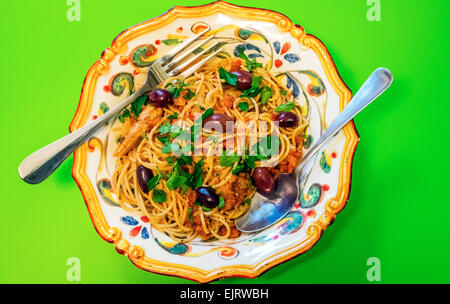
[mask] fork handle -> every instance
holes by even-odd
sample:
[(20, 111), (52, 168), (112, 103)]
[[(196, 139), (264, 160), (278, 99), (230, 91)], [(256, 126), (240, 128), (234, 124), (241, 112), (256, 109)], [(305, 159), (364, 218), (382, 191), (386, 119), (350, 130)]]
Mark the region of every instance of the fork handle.
[(355, 116), (369, 104), (385, 91), (391, 84), (393, 80), (393, 76), (389, 70), (385, 68), (378, 68), (372, 73), (359, 90), (340, 114), (336, 118), (326, 130), (316, 143), (308, 152), (304, 157), (296, 170), (297, 174), (299, 174), (303, 168), (308, 162), (321, 148), (332, 137), (337, 134), (339, 130), (343, 127)]
[(19, 167), (19, 176), (26, 182), (32, 184), (36, 184), (41, 182), (54, 172), (68, 156), (74, 152), (78, 147), (89, 139), (107, 122), (114, 117), (130, 104), (147, 91), (147, 87), (143, 86), (127, 98), (96, 119), (86, 124), (82, 127), (71, 133), (31, 154), (23, 160)]

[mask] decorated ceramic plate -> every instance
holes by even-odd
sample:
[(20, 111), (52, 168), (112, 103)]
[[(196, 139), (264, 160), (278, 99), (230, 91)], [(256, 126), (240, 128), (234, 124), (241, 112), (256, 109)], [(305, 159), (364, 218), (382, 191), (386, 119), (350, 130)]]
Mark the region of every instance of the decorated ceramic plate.
[[(225, 241), (206, 241), (196, 240), (185, 243), (178, 243), (151, 226), (148, 218), (142, 214), (124, 211), (119, 205), (111, 184), (115, 163), (113, 153), (116, 143), (114, 132), (116, 121), (108, 124), (89, 141), (74, 153), (73, 176), (83, 195), (95, 228), (102, 238), (113, 244), (119, 253), (127, 256), (137, 266), (147, 271), (186, 278), (200, 282), (208, 282), (216, 279), (235, 276), (252, 278), (273, 267), (310, 249), (319, 239), (322, 233), (346, 204), (350, 188), (352, 159), (359, 138), (353, 123), (349, 123), (318, 155), (301, 188), (301, 192), (294, 207), (286, 217), (271, 227), (258, 233), (242, 234), (237, 238)], [(92, 66), (86, 76), (78, 108), (70, 127), (71, 132), (103, 114), (143, 83), (148, 66), (175, 46), (209, 26), (216, 36), (226, 42), (224, 49), (229, 53), (237, 53), (239, 49), (244, 50), (249, 58), (256, 58), (266, 66), (275, 77), (279, 79), (301, 105), (301, 113), (309, 123), (303, 144), (304, 152), (315, 141), (351, 99), (352, 94), (341, 79), (326, 48), (316, 37), (305, 33), (304, 29), (280, 13), (263, 9), (242, 7), (219, 1), (208, 5), (195, 7), (175, 7), (162, 15), (129, 28), (118, 35), (112, 44)]]

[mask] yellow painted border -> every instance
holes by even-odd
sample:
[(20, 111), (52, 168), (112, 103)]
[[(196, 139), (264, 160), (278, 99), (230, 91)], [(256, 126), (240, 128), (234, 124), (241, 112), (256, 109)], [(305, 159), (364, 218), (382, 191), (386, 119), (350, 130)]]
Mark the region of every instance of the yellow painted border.
[[(83, 145), (75, 151), (74, 156), (72, 174), (82, 193), (95, 228), (101, 237), (107, 241), (114, 244), (117, 251), (121, 254), (127, 255), (134, 264), (140, 268), (148, 271), (186, 278), (202, 283), (226, 277), (244, 277), (253, 278), (281, 263), (309, 250), (319, 239), (324, 231), (332, 222), (337, 214), (344, 208), (349, 195), (351, 179), (352, 161), (359, 137), (353, 122), (345, 126), (343, 130), (346, 140), (339, 170), (339, 182), (336, 196), (326, 202), (324, 214), (308, 227), (306, 239), (253, 265), (235, 265), (222, 267), (211, 271), (207, 271), (194, 267), (178, 264), (172, 264), (151, 259), (146, 256), (144, 250), (138, 246), (132, 246), (123, 238), (120, 230), (114, 227), (109, 227), (101, 209), (100, 204), (94, 188), (86, 175), (87, 145)], [(123, 32), (115, 38), (111, 46), (103, 52), (101, 58), (89, 69), (84, 82), (78, 108), (69, 128), (71, 132), (81, 127), (86, 121), (93, 101), (94, 87), (98, 78), (109, 69), (109, 64), (118, 53), (126, 49), (129, 41), (143, 34), (160, 28), (170, 23), (179, 17), (184, 18), (196, 18), (218, 13), (222, 13), (248, 19), (265, 21), (274, 23), (281, 31), (288, 32), (303, 45), (313, 49), (318, 56), (324, 68), (327, 77), (339, 96), (340, 100), (340, 111), (350, 101), (352, 94), (340, 77), (328, 51), (321, 41), (312, 35), (306, 34), (301, 26), (293, 24), (289, 18), (280, 13), (264, 9), (237, 6), (222, 1), (218, 1), (207, 5), (192, 7), (181, 7), (177, 6), (160, 16), (132, 27)]]

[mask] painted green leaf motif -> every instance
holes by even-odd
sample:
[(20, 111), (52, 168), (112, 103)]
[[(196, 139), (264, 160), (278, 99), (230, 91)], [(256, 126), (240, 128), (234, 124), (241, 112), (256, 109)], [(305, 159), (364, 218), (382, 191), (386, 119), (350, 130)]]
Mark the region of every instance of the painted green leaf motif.
[(168, 39), (162, 40), (162, 44), (163, 43), (168, 46), (175, 45), (183, 42), (183, 41), (176, 38), (177, 39)]
[(187, 252), (189, 248), (186, 244), (182, 243), (178, 243), (174, 245), (171, 247), (163, 245), (156, 237), (155, 239), (156, 243), (162, 248), (168, 252), (174, 254), (179, 254), (181, 255)]
[(104, 102), (103, 101), (100, 105), (100, 109), (101, 109), (103, 113), (105, 113), (109, 111), (109, 109), (108, 105)]
[(122, 72), (115, 75), (112, 81), (111, 86), (111, 93), (116, 96), (120, 96), (126, 88), (126, 86), (128, 90), (132, 90), (134, 87), (134, 77), (129, 73)]
[(311, 145), (313, 141), (313, 137), (310, 135), (309, 134), (306, 138), (306, 139), (303, 143), (303, 147), (306, 149), (308, 149)]
[(299, 199), (302, 208), (311, 208), (315, 206), (320, 200), (322, 195), (322, 187), (320, 184), (316, 183), (310, 186), (307, 194), (305, 195), (303, 191), (302, 192)]
[(145, 60), (151, 57), (156, 54), (156, 49), (152, 44), (148, 44), (137, 48), (134, 51), (131, 57), (133, 64), (138, 67), (146, 67), (152, 64), (153, 61), (147, 60)]
[(111, 182), (107, 179), (102, 179), (97, 182), (97, 188), (101, 196), (106, 203), (112, 206), (119, 207), (121, 206), (115, 201), (111, 195)]
[(330, 165), (327, 161), (327, 158), (325, 152), (326, 151), (322, 151), (320, 159), (320, 166), (322, 170), (326, 173), (330, 173), (331, 169), (331, 163)]

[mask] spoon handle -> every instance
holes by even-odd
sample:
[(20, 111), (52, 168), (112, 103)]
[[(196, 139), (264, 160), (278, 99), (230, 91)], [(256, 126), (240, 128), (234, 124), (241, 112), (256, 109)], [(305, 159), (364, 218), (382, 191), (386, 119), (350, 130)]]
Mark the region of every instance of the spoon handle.
[(372, 73), (359, 90), (340, 114), (336, 118), (324, 133), (303, 158), (301, 162), (297, 168), (297, 172), (300, 172), (301, 170), (316, 153), (320, 150), (322, 146), (363, 109), (387, 89), (391, 84), (393, 80), (393, 76), (389, 70), (385, 68), (378, 68)]

